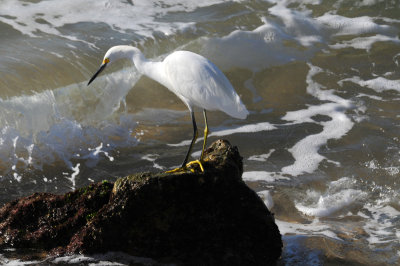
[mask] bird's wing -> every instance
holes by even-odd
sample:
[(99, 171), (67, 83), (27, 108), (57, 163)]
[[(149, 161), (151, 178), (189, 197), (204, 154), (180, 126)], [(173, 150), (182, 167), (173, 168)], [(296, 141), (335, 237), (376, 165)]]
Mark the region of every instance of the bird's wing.
[(180, 97), (184, 97), (189, 103), (188, 104), (197, 106), (209, 110), (221, 110), (232, 116), (240, 118), (244, 118), (248, 113), (245, 107), (229, 81), (226, 77), (212, 62), (201, 56), (190, 52), (180, 51), (172, 54), (165, 59), (165, 72), (170, 82), (170, 90)]

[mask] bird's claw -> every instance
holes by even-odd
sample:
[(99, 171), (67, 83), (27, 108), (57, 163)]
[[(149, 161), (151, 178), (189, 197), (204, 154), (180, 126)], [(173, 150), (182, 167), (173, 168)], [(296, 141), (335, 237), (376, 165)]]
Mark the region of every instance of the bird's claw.
[[(196, 160), (192, 161), (186, 164), (186, 168), (187, 167), (193, 164), (198, 164), (201, 170), (201, 172), (204, 172), (204, 168), (200, 160)], [(191, 168), (189, 169), (193, 172), (195, 171)]]
[(196, 171), (192, 168), (188, 166), (191, 166), (193, 164), (198, 164), (201, 170), (201, 172), (204, 172), (204, 168), (200, 160), (195, 160), (188, 163), (183, 167), (176, 168), (165, 172), (166, 173), (172, 173), (183, 172), (188, 170), (194, 173)]

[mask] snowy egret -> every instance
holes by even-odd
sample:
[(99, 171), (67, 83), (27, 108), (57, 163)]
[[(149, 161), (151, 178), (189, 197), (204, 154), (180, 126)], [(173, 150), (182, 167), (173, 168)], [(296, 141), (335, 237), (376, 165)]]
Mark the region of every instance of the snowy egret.
[[(147, 60), (138, 48), (124, 45), (111, 47), (106, 53), (99, 69), (93, 76), (88, 83), (88, 85), (104, 70), (107, 65), (121, 59), (127, 59), (131, 60), (139, 72), (160, 83), (178, 96), (186, 105), (190, 112), (193, 125), (193, 137), (187, 153), (181, 167), (168, 172), (174, 172), (186, 169), (190, 164), (197, 163), (200, 167), (203, 172), (204, 170), (202, 164), (208, 133), (208, 125), (207, 121), (206, 110), (220, 110), (233, 117), (243, 119), (247, 118), (248, 112), (245, 106), (231, 84), (223, 73), (211, 62), (202, 56), (192, 52), (186, 51), (176, 51), (167, 56), (162, 62), (155, 62)], [(197, 128), (193, 108), (195, 106), (202, 108), (205, 122), (204, 136), (204, 140), (200, 159), (188, 163), (188, 159), (198, 135)]]

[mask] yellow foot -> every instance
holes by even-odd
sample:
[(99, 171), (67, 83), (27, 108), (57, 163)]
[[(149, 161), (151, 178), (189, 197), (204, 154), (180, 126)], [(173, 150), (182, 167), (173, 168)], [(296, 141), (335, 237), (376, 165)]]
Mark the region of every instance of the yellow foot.
[[(197, 164), (199, 165), (202, 172), (204, 172), (204, 169), (200, 160), (194, 160), (196, 161), (192, 161), (186, 164), (186, 168), (187, 167), (193, 164)], [(190, 168), (191, 171), (194, 172), (194, 170)]]
[(204, 167), (203, 167), (201, 162), (198, 160), (194, 160), (196, 161), (192, 161), (188, 163), (187, 163), (185, 167), (181, 167), (170, 170), (165, 172), (166, 173), (170, 173), (183, 172), (187, 170), (189, 170), (194, 173), (196, 171), (192, 168), (189, 168), (187, 167), (193, 164), (198, 164), (200, 166), (201, 172), (204, 172)]
[(180, 168), (176, 168), (165, 172), (166, 173), (172, 173), (181, 172), (185, 171), (185, 168), (179, 167)]

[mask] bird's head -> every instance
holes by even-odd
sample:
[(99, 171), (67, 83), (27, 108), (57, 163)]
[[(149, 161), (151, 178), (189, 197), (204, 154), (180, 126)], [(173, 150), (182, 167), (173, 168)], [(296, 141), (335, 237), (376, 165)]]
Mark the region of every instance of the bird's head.
[(88, 85), (103, 71), (107, 65), (107, 64), (111, 62), (110, 58), (107, 56), (105, 56), (102, 63), (100, 67), (94, 75), (92, 76), (87, 85)]
[(87, 85), (88, 85), (104, 70), (106, 66), (120, 59), (124, 59), (132, 58), (133, 55), (139, 52), (141, 52), (136, 48), (131, 46), (121, 45), (119, 46), (115, 46), (109, 49), (106, 53), (104, 57), (101, 65), (97, 72), (95, 73), (89, 81)]

